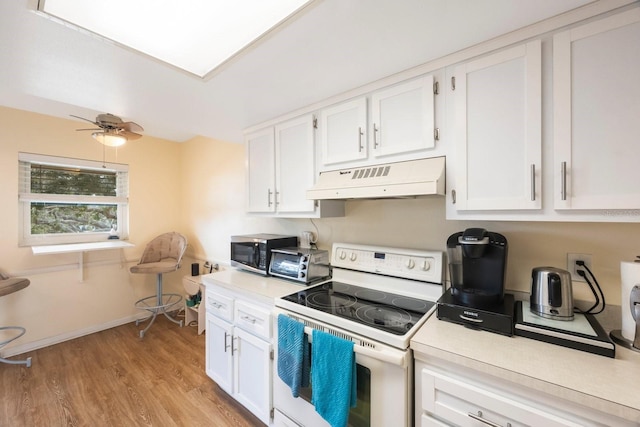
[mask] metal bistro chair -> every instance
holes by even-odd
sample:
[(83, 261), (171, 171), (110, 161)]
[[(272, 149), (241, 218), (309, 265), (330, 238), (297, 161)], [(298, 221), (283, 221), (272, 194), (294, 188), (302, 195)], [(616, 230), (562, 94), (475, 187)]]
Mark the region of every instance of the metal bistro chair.
[[(0, 274), (0, 297), (16, 292), (25, 288), (31, 283), (27, 278), (11, 278), (1, 273)], [(23, 327), (17, 326), (5, 326), (0, 327), (0, 331), (10, 331), (17, 333), (17, 335), (0, 341), (0, 349), (11, 342), (19, 338), (25, 334), (27, 330)], [(24, 360), (11, 360), (0, 357), (0, 362), (8, 364), (23, 364), (27, 367), (31, 367), (31, 356)]]
[(175, 271), (179, 268), (182, 258), (187, 246), (187, 238), (181, 234), (176, 232), (169, 232), (158, 236), (148, 243), (138, 264), (130, 268), (131, 273), (150, 274), (157, 274), (156, 295), (148, 296), (137, 301), (134, 307), (150, 312), (150, 316), (136, 321), (137, 325), (150, 319), (149, 323), (144, 330), (140, 330), (140, 338), (143, 338), (146, 332), (154, 322), (158, 314), (162, 313), (171, 321), (182, 327), (183, 321), (170, 316), (169, 312), (182, 301), (182, 296), (174, 293), (163, 293), (163, 273)]

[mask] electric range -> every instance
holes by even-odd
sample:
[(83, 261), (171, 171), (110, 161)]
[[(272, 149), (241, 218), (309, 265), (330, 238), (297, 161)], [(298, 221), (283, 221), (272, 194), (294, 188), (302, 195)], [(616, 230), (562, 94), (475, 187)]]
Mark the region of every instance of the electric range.
[(411, 337), (435, 310), (436, 302), (442, 293), (443, 271), (443, 252), (337, 243), (332, 249), (332, 279), (306, 288), (298, 292), (276, 300), (276, 306), (287, 311), (299, 314), (318, 321), (327, 323), (358, 335), (402, 349), (408, 348)]
[[(313, 348), (313, 330), (319, 330), (354, 342), (357, 384), (356, 391), (357, 405), (350, 408), (348, 426), (386, 427), (390, 425), (407, 427), (413, 425), (413, 357), (409, 347), (410, 339), (435, 310), (436, 302), (442, 293), (443, 271), (443, 252), (336, 243), (332, 250), (332, 279), (276, 300), (276, 312), (303, 323), (306, 336)], [(308, 427), (327, 427), (327, 423), (317, 412), (312, 404), (313, 384), (300, 388), (300, 398), (293, 397), (291, 390), (278, 376), (277, 364), (274, 364), (274, 422), (278, 425), (304, 425)], [(274, 357), (279, 360), (279, 347)]]

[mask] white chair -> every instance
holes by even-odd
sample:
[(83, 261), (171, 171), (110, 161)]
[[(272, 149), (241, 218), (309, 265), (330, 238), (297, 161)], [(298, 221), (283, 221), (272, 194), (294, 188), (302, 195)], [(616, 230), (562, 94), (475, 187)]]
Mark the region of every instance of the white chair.
[[(0, 297), (16, 292), (29, 286), (30, 282), (27, 278), (11, 278), (1, 273), (0, 274)], [(27, 330), (23, 327), (17, 326), (5, 326), (0, 327), (0, 331), (9, 331), (17, 334), (0, 342), (0, 349), (11, 342), (19, 338), (25, 334)], [(31, 367), (31, 356), (24, 360), (11, 360), (0, 357), (0, 362), (8, 364), (23, 364), (27, 367)]]
[(151, 326), (159, 313), (163, 314), (171, 321), (182, 327), (184, 322), (174, 318), (168, 314), (177, 308), (182, 299), (181, 295), (173, 293), (163, 293), (163, 273), (173, 272), (178, 269), (187, 246), (187, 238), (181, 234), (176, 232), (169, 232), (158, 236), (148, 243), (138, 264), (130, 268), (131, 273), (144, 274), (156, 274), (156, 294), (139, 300), (135, 303), (135, 307), (150, 312), (150, 316), (136, 321), (136, 325), (146, 321), (150, 320), (146, 328), (140, 331), (140, 338), (143, 338), (145, 333)]

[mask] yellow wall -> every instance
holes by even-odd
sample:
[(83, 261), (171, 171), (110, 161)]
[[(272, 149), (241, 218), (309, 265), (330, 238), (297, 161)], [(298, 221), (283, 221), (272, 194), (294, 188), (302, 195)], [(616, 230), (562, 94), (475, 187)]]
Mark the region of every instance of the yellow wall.
[[(272, 219), (245, 215), (244, 146), (199, 137), (181, 144), (147, 136), (116, 150), (106, 149), (106, 161), (125, 163), (130, 165), (130, 241), (137, 245), (132, 249), (86, 253), (85, 258), (84, 281), (80, 283), (77, 254), (33, 256), (30, 249), (18, 247), (18, 212), (17, 201), (18, 151), (102, 160), (102, 147), (85, 132), (76, 132), (79, 122), (0, 107), (0, 125), (3, 130), (0, 145), (0, 169), (3, 179), (0, 194), (4, 202), (0, 214), (0, 269), (5, 272), (28, 276), (33, 284), (25, 290), (0, 298), (0, 325), (16, 324), (25, 326), (29, 331), (13, 345), (23, 351), (130, 321), (137, 313), (133, 306), (136, 299), (155, 293), (155, 278), (129, 274), (128, 267), (137, 261), (147, 241), (161, 232), (173, 230), (186, 234), (190, 244), (182, 269), (169, 275), (165, 281), (166, 290), (182, 292), (180, 277), (190, 273), (189, 262), (205, 259), (225, 264), (229, 262), (229, 235), (259, 232), (286, 233), (297, 235), (304, 230), (319, 231), (319, 248), (328, 249), (337, 241), (415, 248), (445, 250), (446, 237), (455, 232), (473, 226), (503, 233), (509, 241), (507, 288), (528, 292), (531, 267), (545, 265), (566, 268), (566, 252), (592, 253), (594, 271), (604, 289), (608, 303), (620, 304), (620, 282), (619, 263), (640, 254), (640, 224), (446, 221), (443, 198), (363, 201), (347, 201), (345, 217), (324, 219)], [(585, 283), (573, 283), (578, 298), (589, 296)]]
[(174, 229), (179, 225), (181, 212), (179, 201), (181, 193), (180, 147), (177, 143), (150, 137), (131, 142), (118, 149), (106, 148), (106, 161), (130, 164), (130, 241), (137, 245), (130, 249), (85, 253), (84, 281), (80, 281), (79, 254), (47, 255), (33, 256), (30, 247), (18, 247), (18, 151), (103, 161), (103, 147), (92, 139), (89, 132), (76, 132), (76, 128), (87, 127), (76, 120), (66, 120), (18, 110), (0, 107), (0, 128), (3, 129), (0, 144), (0, 170), (2, 175), (0, 221), (0, 269), (6, 273), (28, 277), (32, 284), (22, 291), (0, 298), (0, 325), (17, 324), (27, 328), (28, 333), (14, 344), (40, 346), (58, 340), (128, 321), (138, 314), (132, 305), (137, 299), (155, 293), (155, 278), (129, 274), (128, 267), (138, 260), (146, 242), (156, 235)]

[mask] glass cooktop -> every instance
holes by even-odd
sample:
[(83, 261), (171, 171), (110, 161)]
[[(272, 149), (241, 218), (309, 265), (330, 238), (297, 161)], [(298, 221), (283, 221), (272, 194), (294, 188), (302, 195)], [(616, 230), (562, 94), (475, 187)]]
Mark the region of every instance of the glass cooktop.
[(304, 306), (379, 329), (397, 335), (405, 335), (436, 303), (428, 301), (343, 283), (341, 282), (331, 281), (298, 292), (284, 297), (282, 299)]

